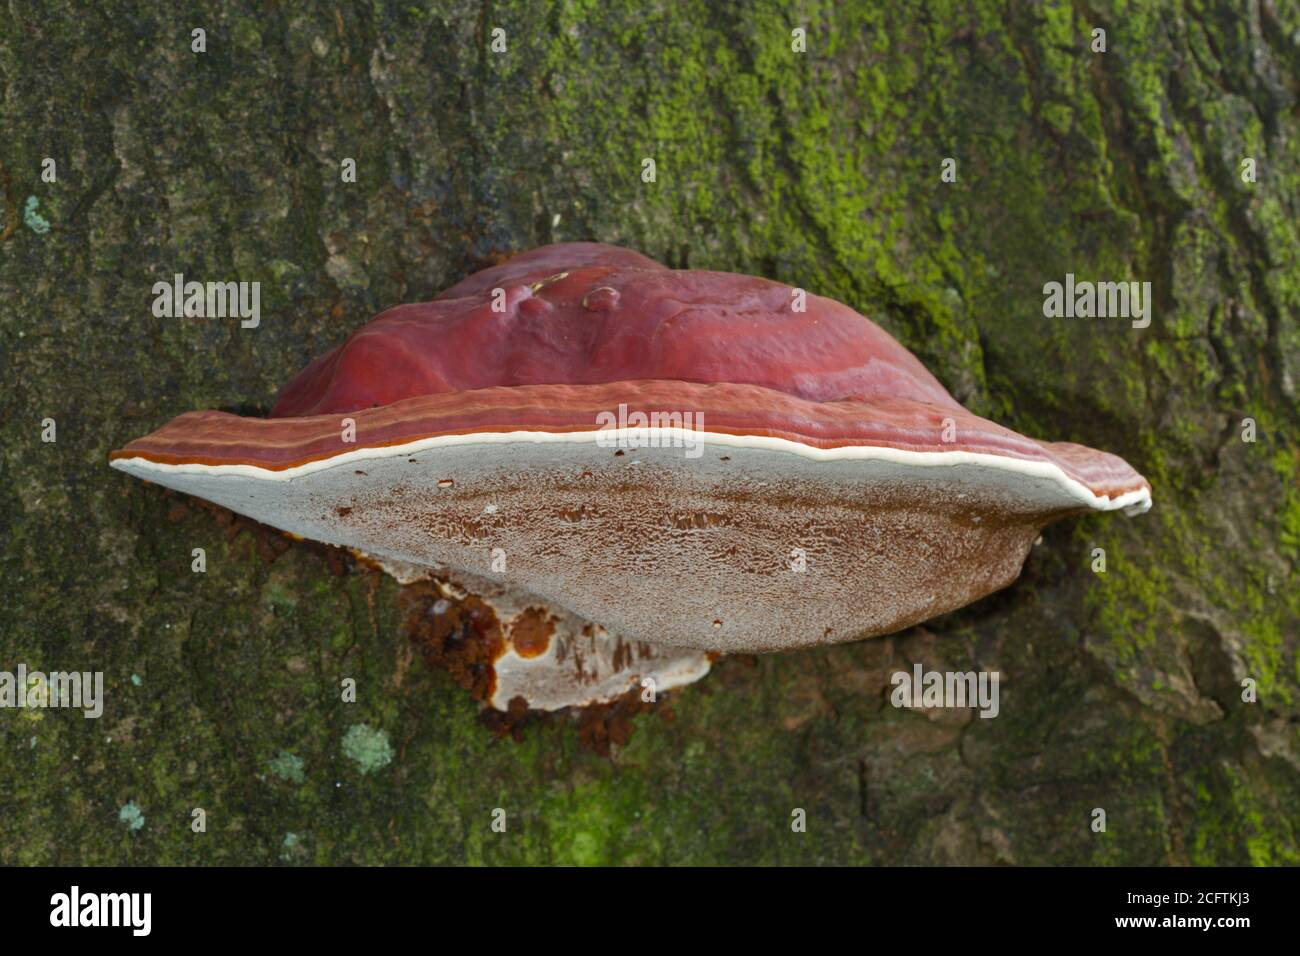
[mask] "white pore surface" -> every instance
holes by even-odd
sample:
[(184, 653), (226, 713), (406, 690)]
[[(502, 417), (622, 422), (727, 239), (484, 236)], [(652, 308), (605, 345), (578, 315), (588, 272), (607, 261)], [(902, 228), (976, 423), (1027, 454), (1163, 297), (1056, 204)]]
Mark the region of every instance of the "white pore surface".
[[(726, 651), (762, 651), (850, 640), (891, 631), (970, 602), (1014, 580), (1040, 527), (1059, 514), (1081, 509), (1143, 511), (1151, 505), (1146, 490), (1111, 499), (1094, 495), (1054, 466), (968, 452), (919, 453), (861, 446), (824, 450), (776, 439), (658, 429), (576, 434), (524, 433), (438, 437), (395, 447), (363, 449), (281, 472), (243, 465), (162, 465), (140, 458), (117, 459), (112, 465), (138, 477), (204, 498), (293, 534), (427, 567), (445, 567), (492, 580), (598, 625), (628, 641)], [(686, 441), (697, 447), (626, 447), (653, 437), (661, 443)], [(602, 448), (596, 436), (624, 444)]]

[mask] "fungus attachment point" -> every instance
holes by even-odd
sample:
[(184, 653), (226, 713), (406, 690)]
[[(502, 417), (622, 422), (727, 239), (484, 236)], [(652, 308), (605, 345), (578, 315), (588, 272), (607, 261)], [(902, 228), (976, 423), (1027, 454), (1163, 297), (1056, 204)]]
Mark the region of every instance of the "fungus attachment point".
[[(1151, 506), (1150, 485), (1120, 458), (1081, 445), (1034, 440), (971, 414), (906, 350), (875, 324), (838, 302), (808, 294), (803, 312), (789, 311), (792, 288), (748, 275), (668, 269), (629, 249), (580, 242), (542, 247), (466, 278), (431, 302), (392, 308), (306, 368), (284, 388), (267, 420), (207, 411), (186, 413), (111, 455), (114, 468), (204, 498), (296, 535), (363, 551), (404, 577), (459, 578), (512, 622), (493, 654), (497, 708), (517, 695), (544, 709), (613, 698), (651, 678), (661, 690), (699, 678), (708, 668), (707, 651), (771, 651), (885, 634), (965, 605), (1014, 581), (1041, 528), (1063, 516), (1092, 510), (1140, 513)], [(516, 311), (493, 311), (493, 291), (523, 289)], [(355, 420), (355, 443), (337, 442), (339, 415)], [(555, 627), (543, 649), (534, 616)], [(793, 549), (799, 553), (801, 574), (785, 566)]]

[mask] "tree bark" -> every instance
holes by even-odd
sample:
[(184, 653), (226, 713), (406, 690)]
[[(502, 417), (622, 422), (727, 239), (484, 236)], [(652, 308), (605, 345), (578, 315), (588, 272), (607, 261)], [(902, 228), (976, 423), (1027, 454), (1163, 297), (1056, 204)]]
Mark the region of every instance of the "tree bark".
[[(103, 670), (106, 712), (98, 721), (59, 711), (0, 711), (0, 863), (578, 862), (1267, 864), (1300, 862), (1300, 690), (1297, 663), (1300, 586), (1300, 7), (1266, 0), (793, 2), (587, 2), (223, 4), (221, 11), (56, 1), (11, 5), (0, 22), (1, 332), (3, 337), (0, 668)], [(477, 267), (544, 242), (591, 239), (628, 245), (673, 266), (762, 274), (849, 303), (900, 338), (974, 411), (1034, 437), (1077, 441), (1121, 454), (1152, 481), (1156, 507), (1144, 517), (1090, 516), (1051, 527), (1014, 586), (969, 608), (889, 638), (767, 658), (724, 660), (604, 758), (580, 749), (571, 717), (528, 724), (521, 743), (492, 737), (466, 693), (420, 661), (401, 632), (394, 583), (373, 572), (334, 573), (321, 549), (269, 547), (268, 538), (108, 469), (107, 452), (194, 407), (265, 413), (283, 381), (383, 308), (432, 296)], [(891, 707), (888, 675), (919, 660), (929, 669), (1000, 671), (1003, 698), (997, 719)], [(176, 274), (262, 283), (261, 323), (153, 317), (150, 289)], [(1043, 285), (1069, 275), (1152, 283), (1152, 323), (1044, 317)], [(207, 572), (191, 572), (192, 549), (205, 548)], [(341, 701), (343, 679), (356, 679), (357, 703)], [(506, 810), (507, 834), (492, 831), (493, 809)], [(807, 832), (791, 832), (794, 809), (807, 811)]]

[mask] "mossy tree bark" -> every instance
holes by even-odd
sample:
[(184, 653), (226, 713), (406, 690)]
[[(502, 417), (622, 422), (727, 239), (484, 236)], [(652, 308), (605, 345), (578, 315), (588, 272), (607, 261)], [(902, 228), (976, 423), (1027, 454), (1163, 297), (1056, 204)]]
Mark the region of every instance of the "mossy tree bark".
[[(791, 2), (560, 2), (160, 5), (12, 4), (0, 20), (0, 156), (6, 193), (0, 259), (0, 332), (3, 336), (0, 667), (104, 670), (107, 702), (98, 722), (62, 711), (0, 711), (0, 863), (769, 861), (773, 862), (1300, 863), (1300, 691), (1298, 680), (1300, 485), (1300, 7), (1268, 0)], [(1088, 517), (1050, 528), (1015, 586), (968, 609), (888, 639), (753, 660), (726, 660), (606, 759), (584, 752), (563, 718), (529, 727), (522, 744), (490, 737), (465, 693), (421, 664), (399, 633), (393, 584), (373, 573), (331, 574), (320, 552), (295, 546), (268, 563), (251, 532), (229, 535), (207, 511), (168, 520), (176, 500), (106, 468), (107, 452), (188, 408), (263, 410), (289, 375), (385, 306), (428, 298), (478, 265), (544, 242), (583, 239), (628, 244), (674, 266), (755, 272), (843, 300), (886, 326), (974, 410), (1025, 433), (1119, 452), (1151, 479), (1157, 506), (1144, 518)], [(889, 673), (919, 660), (932, 669), (992, 669), (1004, 675), (996, 720), (895, 710), (887, 701)], [(175, 274), (262, 282), (262, 324), (153, 318), (151, 286)], [(1043, 318), (1043, 285), (1066, 276), (1152, 282), (1153, 323)], [(358, 680), (358, 703), (340, 702), (342, 678)], [(791, 833), (791, 809), (807, 810), (807, 833)], [(807, 29), (807, 53), (791, 51), (794, 27)], [(357, 183), (340, 181), (343, 159), (357, 160)], [(508, 811), (507, 834), (489, 828), (496, 807)], [(940, 180), (944, 157), (957, 159), (957, 182)], [(207, 833), (191, 832), (193, 808), (207, 811)], [(1093, 548), (1106, 549), (1107, 573), (1092, 573)], [(208, 571), (191, 573), (191, 549), (202, 547)], [(1094, 807), (1107, 810), (1107, 832), (1091, 830)], [(206, 53), (191, 51), (193, 28), (206, 30)], [(57, 442), (41, 442), (44, 418), (57, 422)], [(1256, 681), (1258, 702), (1242, 701), (1242, 679)], [(56, 160), (57, 182), (41, 181), (44, 158)]]

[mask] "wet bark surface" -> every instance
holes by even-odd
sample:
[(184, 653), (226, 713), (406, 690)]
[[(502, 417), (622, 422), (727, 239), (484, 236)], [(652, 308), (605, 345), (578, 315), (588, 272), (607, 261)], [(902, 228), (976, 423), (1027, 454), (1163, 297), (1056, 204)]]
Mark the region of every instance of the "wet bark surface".
[[(1300, 540), (1300, 8), (1279, 2), (1126, 2), (464, 3), (84, 5), (11, 3), (0, 16), (0, 362), (0, 556), (4, 577), (0, 669), (104, 671), (103, 717), (62, 710), (0, 709), (0, 863), (729, 862), (1259, 864), (1300, 862), (1300, 687), (1297, 680)], [(970, 409), (1034, 437), (1077, 441), (1121, 454), (1152, 481), (1156, 508), (1139, 519), (1100, 514), (1052, 526), (1013, 586), (973, 606), (891, 637), (807, 652), (720, 661), (706, 681), (671, 695), (671, 713), (626, 714), (594, 753), (576, 717), (529, 722), (514, 740), (485, 728), (476, 702), (402, 636), (396, 584), (310, 547), (282, 544), (107, 468), (107, 452), (189, 408), (265, 413), (282, 382), (384, 307), (424, 299), (510, 252), (564, 239), (624, 243), (672, 266), (756, 273), (847, 302), (899, 337)], [(890, 706), (890, 674), (919, 662), (927, 669), (1000, 672), (999, 716)], [(154, 317), (152, 286), (175, 276), (261, 282), (261, 323)], [(1152, 283), (1152, 321), (1044, 317), (1043, 285), (1066, 277)]]

